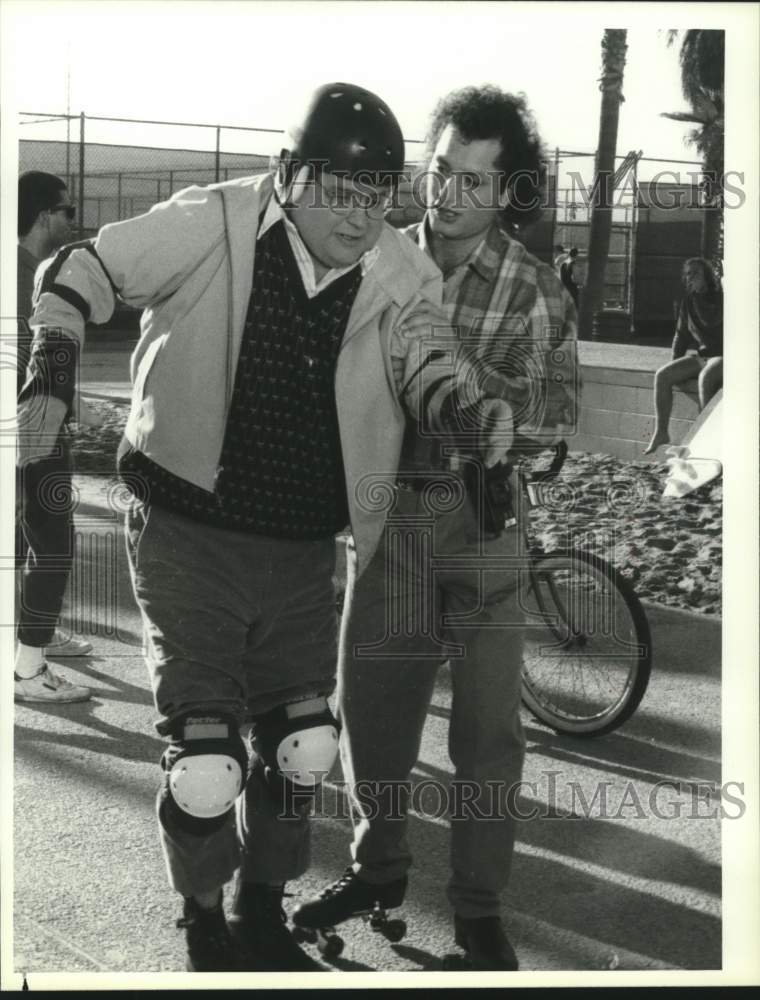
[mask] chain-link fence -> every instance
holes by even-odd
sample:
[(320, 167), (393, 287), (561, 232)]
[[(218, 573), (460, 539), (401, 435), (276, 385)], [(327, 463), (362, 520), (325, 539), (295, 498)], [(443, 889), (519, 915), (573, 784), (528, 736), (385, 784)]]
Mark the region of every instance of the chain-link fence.
[[(272, 154), (277, 152), (282, 130), (274, 129), (98, 117), (85, 115), (67, 116), (25, 112), (21, 114), (20, 172), (34, 168), (62, 176), (79, 208), (80, 238), (96, 232), (102, 225), (141, 214), (176, 191), (193, 184), (204, 185), (237, 177), (254, 175), (268, 170)], [(409, 145), (412, 152), (421, 150), (421, 143), (412, 141)]]
[(183, 123), (154, 122), (96, 118), (83, 115), (69, 118), (23, 114), (20, 149), (20, 170), (39, 169), (58, 174), (64, 179), (79, 208), (80, 238), (96, 231), (103, 225), (140, 214), (189, 184), (205, 184), (266, 171), (269, 163), (270, 130), (260, 129), (243, 130)]
[[(266, 172), (281, 143), (282, 129), (109, 118), (85, 115), (62, 115), (21, 113), (20, 170), (39, 169), (62, 176), (78, 206), (80, 239), (94, 234), (102, 225), (138, 215), (187, 185), (209, 183)], [(705, 213), (691, 196), (691, 212), (664, 216), (659, 220), (677, 224), (652, 228), (652, 190), (677, 186), (696, 193), (702, 178), (700, 163), (646, 157), (634, 152), (618, 158), (619, 175), (614, 195), (612, 236), (605, 280), (604, 306), (622, 310), (646, 325), (646, 308), (636, 284), (647, 285), (647, 301), (663, 300), (656, 308), (658, 320), (670, 323), (671, 301), (678, 292), (678, 275), (682, 259), (703, 253)], [(528, 247), (545, 261), (552, 261), (555, 246), (577, 247), (581, 261), (588, 249), (595, 154), (557, 149), (550, 154), (548, 194), (543, 220), (525, 234)], [(396, 226), (420, 220), (423, 208), (412, 194), (413, 184), (402, 185), (398, 204), (388, 218)], [(424, 166), (424, 144), (419, 140), (406, 140), (410, 174)], [(657, 273), (665, 277), (665, 285), (651, 281)]]

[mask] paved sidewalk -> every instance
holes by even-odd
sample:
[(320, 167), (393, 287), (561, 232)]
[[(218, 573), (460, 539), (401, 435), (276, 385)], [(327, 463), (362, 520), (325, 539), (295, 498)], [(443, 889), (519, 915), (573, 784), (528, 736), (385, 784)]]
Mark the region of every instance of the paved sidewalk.
[[(526, 973), (651, 970), (662, 985), (667, 970), (715, 970), (721, 964), (720, 723), (720, 621), (649, 606), (657, 657), (649, 690), (635, 717), (617, 733), (593, 741), (559, 737), (524, 715), (528, 744), (525, 805), (538, 804), (545, 814), (521, 828), (511, 885), (504, 899), (506, 921)], [(15, 820), (14, 971), (26, 974), (30, 989), (61, 984), (61, 973), (77, 973), (86, 985), (98, 974), (170, 973), (184, 969), (183, 934), (174, 928), (179, 900), (167, 888), (155, 827), (154, 802), (162, 744), (152, 727), (153, 709), (141, 655), (140, 626), (128, 583), (118, 515), (119, 495), (111, 481), (79, 475), (79, 554), (75, 579), (80, 632), (93, 633), (94, 655), (56, 664), (66, 676), (94, 688), (91, 703), (64, 707), (15, 705)], [(406, 939), (393, 946), (356, 921), (345, 928), (346, 950), (334, 967), (340, 971), (435, 972), (454, 943), (444, 891), (448, 873), (448, 830), (435, 801), (421, 794), (410, 832), (416, 863), (403, 913), (410, 925)], [(350, 831), (337, 772), (328, 783), (315, 827), (313, 868), (293, 891), (315, 891), (345, 868)], [(450, 699), (449, 675), (442, 670), (429, 715), (415, 780), (419, 789), (452, 776), (445, 745)], [(609, 786), (607, 814), (593, 798), (604, 782)], [(518, 977), (486, 976), (489, 985), (518, 985)], [(690, 983), (709, 983), (709, 972), (691, 972)], [(453, 986), (459, 974), (439, 972), (438, 981)]]
[[(650, 970), (661, 985), (672, 970), (692, 970), (687, 981), (706, 985), (721, 962), (721, 861), (720, 786), (721, 622), (649, 605), (656, 660), (649, 690), (636, 715), (618, 732), (594, 741), (559, 737), (524, 715), (529, 750), (525, 769), (526, 805), (538, 803), (545, 814), (520, 830), (512, 880), (503, 902), (508, 926), (530, 985), (532, 972), (560, 974), (555, 985), (567, 984), (566, 970), (580, 973), (582, 983), (601, 970)], [(14, 972), (26, 973), (30, 989), (60, 985), (62, 973), (76, 973), (78, 984), (91, 984), (102, 974), (176, 973), (165, 984), (198, 982), (178, 975), (184, 967), (183, 934), (174, 928), (179, 902), (167, 887), (155, 826), (154, 801), (162, 745), (153, 728), (153, 706), (141, 653), (141, 630), (127, 576), (119, 519), (123, 496), (115, 481), (78, 475), (78, 559), (73, 585), (77, 616), (73, 630), (93, 638), (94, 655), (57, 664), (63, 673), (95, 690), (91, 703), (65, 707), (15, 705), (15, 817)], [(458, 974), (435, 972), (453, 943), (445, 890), (448, 873), (448, 833), (445, 818), (422, 796), (409, 828), (416, 861), (403, 914), (409, 923), (407, 938), (393, 946), (358, 922), (345, 926), (346, 950), (334, 967), (341, 971), (425, 972), (449, 987), (460, 980)], [(313, 869), (292, 890), (309, 894), (345, 868), (350, 834), (339, 772), (328, 782), (315, 826)], [(417, 789), (452, 776), (446, 748), (450, 693), (449, 674), (442, 670), (430, 711), (415, 779)], [(128, 349), (85, 351), (82, 375), (84, 392), (100, 398), (128, 400)], [(580, 343), (581, 362), (655, 370), (667, 349)], [(489, 985), (519, 985), (524, 973), (514, 977), (486, 976)], [(593, 797), (608, 783), (607, 814)], [(265, 983), (263, 977), (239, 978), (239, 985)]]

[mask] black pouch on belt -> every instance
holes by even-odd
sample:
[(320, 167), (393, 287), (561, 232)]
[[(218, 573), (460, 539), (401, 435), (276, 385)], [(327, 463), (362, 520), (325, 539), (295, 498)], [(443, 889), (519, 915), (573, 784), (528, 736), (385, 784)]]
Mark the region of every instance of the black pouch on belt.
[(499, 463), (489, 469), (485, 469), (478, 463), (468, 463), (466, 467), (466, 477), (467, 489), (480, 518), (482, 535), (498, 536), (506, 529), (516, 524), (510, 480), (512, 469), (511, 465)]

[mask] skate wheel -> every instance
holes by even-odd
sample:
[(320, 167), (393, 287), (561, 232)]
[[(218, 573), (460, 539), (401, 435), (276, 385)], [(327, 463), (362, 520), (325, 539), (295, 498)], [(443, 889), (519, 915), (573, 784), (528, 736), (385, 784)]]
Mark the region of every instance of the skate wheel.
[(344, 949), (344, 941), (338, 934), (324, 934), (318, 931), (317, 938), (317, 946), (320, 954), (327, 958), (335, 958), (341, 955)]
[(466, 956), (455, 954), (449, 954), (444, 956), (442, 963), (442, 967), (444, 971), (471, 971), (472, 967)]
[(317, 933), (313, 929), (296, 926), (294, 926), (291, 931), (292, 935), (296, 942), (301, 943), (309, 943), (314, 944), (317, 940)]
[(399, 942), (405, 937), (407, 929), (407, 923), (402, 919), (394, 919), (388, 921), (383, 929), (384, 936), (391, 942)]

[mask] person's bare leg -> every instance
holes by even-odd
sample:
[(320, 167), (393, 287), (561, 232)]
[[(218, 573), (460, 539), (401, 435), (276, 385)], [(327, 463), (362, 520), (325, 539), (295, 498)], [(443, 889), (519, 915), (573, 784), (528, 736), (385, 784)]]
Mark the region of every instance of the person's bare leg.
[(696, 357), (690, 356), (672, 361), (662, 367), (655, 373), (654, 388), (655, 428), (649, 444), (643, 453), (651, 454), (661, 446), (670, 442), (669, 433), (669, 425), (672, 406), (672, 395), (674, 385), (697, 377), (700, 372), (700, 362)]
[(707, 404), (714, 395), (722, 388), (723, 380), (723, 361), (722, 357), (715, 357), (708, 360), (701, 372), (698, 381), (698, 385), (700, 409), (704, 409)]

